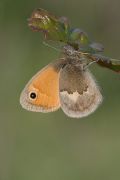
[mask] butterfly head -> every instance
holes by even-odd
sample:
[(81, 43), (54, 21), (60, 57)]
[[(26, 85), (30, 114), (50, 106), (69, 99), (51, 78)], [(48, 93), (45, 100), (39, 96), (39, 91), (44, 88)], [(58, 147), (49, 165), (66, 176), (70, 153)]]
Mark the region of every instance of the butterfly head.
[(80, 54), (79, 51), (76, 50), (73, 46), (69, 45), (65, 45), (63, 48), (63, 54), (70, 59), (74, 59), (72, 60), (77, 59), (78, 59)]

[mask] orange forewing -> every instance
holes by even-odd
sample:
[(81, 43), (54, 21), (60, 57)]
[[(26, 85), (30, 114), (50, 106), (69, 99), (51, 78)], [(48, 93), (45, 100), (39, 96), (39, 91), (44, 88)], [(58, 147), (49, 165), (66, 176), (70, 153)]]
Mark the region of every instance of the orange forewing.
[(55, 68), (51, 66), (49, 66), (41, 71), (41, 72), (37, 74), (35, 78), (33, 78), (29, 86), (28, 87), (28, 91), (30, 92), (35, 90), (36, 88), (38, 92), (38, 96), (36, 100), (31, 103), (34, 104), (34, 105), (44, 107), (48, 109), (53, 108), (59, 108), (60, 104), (59, 99), (59, 72), (55, 70)]

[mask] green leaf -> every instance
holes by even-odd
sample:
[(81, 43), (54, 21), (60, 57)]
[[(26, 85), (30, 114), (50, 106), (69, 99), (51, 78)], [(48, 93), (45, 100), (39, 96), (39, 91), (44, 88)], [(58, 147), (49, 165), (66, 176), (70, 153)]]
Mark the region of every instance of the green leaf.
[(42, 9), (38, 9), (33, 12), (31, 18), (27, 21), (29, 22), (28, 24), (31, 29), (35, 31), (42, 32), (43, 32), (44, 35), (46, 39), (65, 42), (67, 41), (67, 26), (68, 26), (65, 21), (61, 20), (61, 19), (56, 17), (52, 14), (45, 10)]
[(88, 45), (89, 43), (89, 41), (87, 33), (78, 28), (74, 28), (76, 29), (71, 29), (70, 40), (71, 41), (76, 41), (81, 45)]

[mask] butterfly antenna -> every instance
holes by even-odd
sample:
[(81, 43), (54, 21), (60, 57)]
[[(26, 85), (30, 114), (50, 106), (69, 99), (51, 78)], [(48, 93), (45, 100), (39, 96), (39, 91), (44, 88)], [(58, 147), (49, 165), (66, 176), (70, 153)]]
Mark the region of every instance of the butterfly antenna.
[(44, 45), (57, 51), (57, 52), (61, 52), (60, 51), (59, 49), (52, 46), (44, 41), (43, 42)]

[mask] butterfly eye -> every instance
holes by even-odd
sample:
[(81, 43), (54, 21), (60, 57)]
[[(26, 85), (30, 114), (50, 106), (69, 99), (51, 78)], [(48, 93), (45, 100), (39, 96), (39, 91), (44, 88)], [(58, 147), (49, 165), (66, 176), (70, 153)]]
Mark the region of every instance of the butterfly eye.
[(30, 92), (29, 94), (29, 98), (33, 100), (35, 100), (37, 96), (36, 92)]

